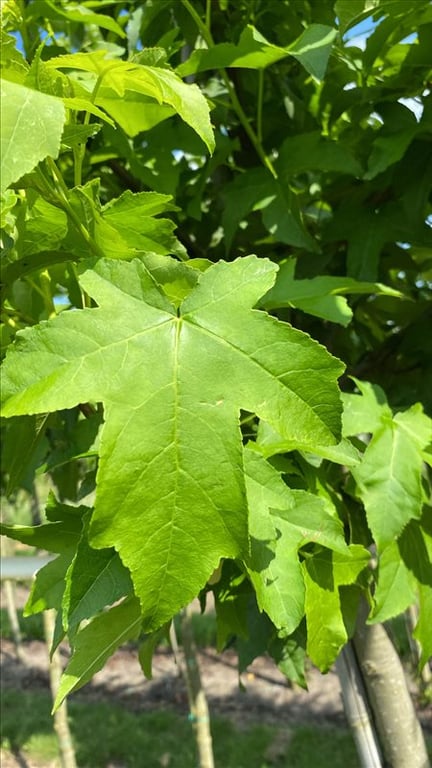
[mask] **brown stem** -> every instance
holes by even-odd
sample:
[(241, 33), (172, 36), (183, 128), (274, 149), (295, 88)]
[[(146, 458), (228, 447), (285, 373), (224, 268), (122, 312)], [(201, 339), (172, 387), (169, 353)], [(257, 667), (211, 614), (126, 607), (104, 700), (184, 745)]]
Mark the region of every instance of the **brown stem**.
[(181, 624), (184, 659), (182, 670), (187, 686), (191, 720), (198, 751), (200, 768), (214, 768), (214, 758), (213, 754), (208, 705), (205, 693), (202, 685), (196, 648), (193, 634), (192, 619), (192, 609), (190, 605), (183, 610)]
[[(54, 727), (58, 742), (60, 752), (61, 768), (77, 768), (74, 747), (69, 727), (66, 701), (63, 702), (54, 714)], [(49, 669), (51, 690), (53, 701), (55, 700), (60, 683), (62, 672), (62, 667), (60, 655), (57, 649), (52, 656)], [(43, 611), (45, 637), (48, 653), (54, 632), (55, 622), (53, 611)]]

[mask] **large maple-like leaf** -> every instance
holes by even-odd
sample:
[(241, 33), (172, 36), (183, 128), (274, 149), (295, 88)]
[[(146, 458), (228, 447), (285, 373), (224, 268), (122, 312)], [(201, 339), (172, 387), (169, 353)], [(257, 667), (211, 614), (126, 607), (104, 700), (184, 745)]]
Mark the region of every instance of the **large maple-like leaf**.
[(22, 332), (6, 359), (3, 378), (4, 416), (69, 408), (87, 400), (104, 401), (105, 421), (101, 437), (96, 502), (89, 535), (90, 544), (97, 548), (114, 546), (131, 573), (148, 628), (157, 628), (182, 605), (195, 596), (222, 557), (236, 557), (247, 548), (247, 512), (239, 415), (240, 408), (257, 414), (290, 440), (309, 445), (336, 443), (339, 435), (340, 405), (336, 380), (342, 371), (342, 364), (306, 335), (252, 307), (273, 284), (277, 267), (267, 260), (249, 256), (230, 263), (220, 262), (208, 269), (178, 309), (171, 305), (141, 261), (125, 262), (104, 259), (82, 276), (82, 285), (98, 304), (98, 308), (63, 312), (59, 317)]

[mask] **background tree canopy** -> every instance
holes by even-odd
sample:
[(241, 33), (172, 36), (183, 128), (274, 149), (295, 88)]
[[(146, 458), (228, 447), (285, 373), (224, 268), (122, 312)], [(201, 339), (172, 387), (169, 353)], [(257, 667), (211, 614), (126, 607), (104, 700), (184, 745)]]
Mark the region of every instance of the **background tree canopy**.
[(2, 40), (2, 238), (3, 345), (8, 348), (3, 375), (4, 493), (33, 488), (36, 473), (49, 472), (54, 488), (41, 526), (3, 526), (10, 537), (59, 554), (38, 574), (26, 609), (29, 614), (54, 606), (58, 612), (55, 645), (68, 633), (74, 650), (57, 699), (85, 683), (122, 641), (141, 637), (141, 662), (148, 672), (151, 650), (175, 613), (195, 596), (214, 592), (220, 648), (236, 636), (241, 667), (267, 649), (288, 676), (303, 685), (305, 656), (326, 672), (353, 632), (361, 595), (370, 603), (370, 623), (385, 621), (418, 601), (421, 611), (415, 632), (425, 664), (432, 650), (428, 621), (432, 607), (432, 525), (427, 467), (431, 463), (432, 409), (431, 257), (432, 109), (431, 92), (432, 9), (428, 0), (254, 0), (111, 2), (8, 2), (4, 4)]

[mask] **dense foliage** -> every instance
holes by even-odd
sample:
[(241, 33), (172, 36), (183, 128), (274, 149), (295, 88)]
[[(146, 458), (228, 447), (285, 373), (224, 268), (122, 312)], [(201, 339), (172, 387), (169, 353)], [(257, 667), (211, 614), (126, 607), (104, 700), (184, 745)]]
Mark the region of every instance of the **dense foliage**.
[[(4, 494), (13, 495), (47, 472), (54, 487), (41, 525), (3, 526), (9, 537), (59, 554), (38, 573), (26, 610), (28, 615), (53, 606), (58, 612), (55, 644), (67, 634), (74, 650), (57, 701), (88, 680), (122, 641), (140, 638), (143, 669), (149, 673), (152, 649), (176, 612), (192, 598), (214, 592), (220, 647), (236, 638), (241, 668), (266, 649), (289, 677), (303, 685), (306, 654), (325, 672), (353, 632), (360, 598), (368, 598), (371, 622), (385, 621), (417, 601), (421, 610), (415, 631), (425, 663), (432, 651), (427, 625), (432, 609), (432, 525), (427, 468), (432, 434), (431, 261), (432, 101), (430, 96), (432, 11), (428, 0), (206, 0), (147, 0), (143, 2), (8, 2), (4, 4), (2, 40), (2, 238), (3, 343), (8, 349), (3, 369)], [(356, 46), (356, 25), (367, 20), (368, 32)]]

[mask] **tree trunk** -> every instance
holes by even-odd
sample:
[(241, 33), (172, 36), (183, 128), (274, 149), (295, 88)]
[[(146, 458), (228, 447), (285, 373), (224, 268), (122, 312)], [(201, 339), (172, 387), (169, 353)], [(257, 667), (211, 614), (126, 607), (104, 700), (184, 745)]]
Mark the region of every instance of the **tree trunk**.
[(17, 657), (21, 662), (23, 660), (22, 639), (15, 599), (15, 586), (12, 580), (6, 578), (3, 583), (5, 594), (7, 611), (13, 639)]
[(13, 547), (12, 542), (4, 538), (2, 541), (2, 571), (3, 585), (6, 602), (6, 607), (17, 657), (21, 662), (23, 659), (22, 642), (22, 638), (15, 598), (15, 585), (13, 580), (8, 578), (7, 569), (5, 573), (3, 567), (4, 557), (13, 554)]
[(200, 768), (214, 768), (214, 759), (212, 745), (212, 739), (210, 727), (209, 711), (205, 692), (202, 685), (193, 633), (192, 620), (192, 609), (190, 605), (183, 610), (181, 625), (184, 657), (183, 672), (187, 686), (192, 727), (194, 732), (198, 751)]
[[(57, 737), (60, 753), (61, 768), (77, 768), (73, 743), (69, 727), (66, 701), (65, 700), (54, 714), (54, 727)], [(50, 677), (50, 684), (53, 702), (55, 699), (59, 686), (62, 670), (60, 655), (58, 649), (54, 653), (52, 657), (49, 669)], [(43, 613), (45, 636), (48, 654), (54, 632), (55, 621), (52, 611), (44, 611)]]
[(351, 729), (359, 757), (361, 768), (382, 768), (382, 764), (379, 746), (370, 714), (366, 693), (360, 671), (351, 645), (349, 642), (343, 649), (336, 662), (336, 666), (341, 686), (345, 713)]
[(392, 643), (382, 624), (366, 625), (367, 608), (365, 603), (360, 612), (353, 643), (368, 694), (384, 755), (391, 768), (430, 768), (423, 735), (407, 685), (402, 665)]

